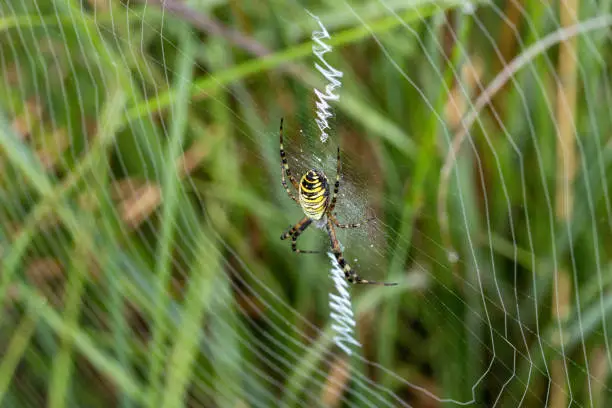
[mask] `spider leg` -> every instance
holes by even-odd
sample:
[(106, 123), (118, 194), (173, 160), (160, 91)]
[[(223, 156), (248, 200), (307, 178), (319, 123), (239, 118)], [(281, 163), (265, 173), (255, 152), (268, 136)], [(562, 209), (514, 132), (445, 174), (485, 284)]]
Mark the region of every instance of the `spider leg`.
[(288, 177), (294, 188), (299, 192), (299, 187), (297, 182), (291, 173), (289, 166), (287, 161), (283, 143), (283, 118), (281, 118), (279, 136), (280, 134), (280, 146), (281, 168), (281, 180), (282, 184), (290, 198), (299, 203), (298, 199), (292, 194), (289, 188), (285, 177)]
[(388, 286), (394, 286), (398, 283), (391, 283), (379, 282), (363, 279), (348, 265), (344, 259), (340, 245), (337, 239), (334, 227), (331, 220), (327, 219), (327, 230), (331, 244), (333, 253), (348, 282), (354, 284), (370, 284)]
[(337, 168), (336, 179), (335, 181), (333, 194), (330, 205), (329, 210), (328, 210), (330, 214), (334, 209), (336, 204), (338, 192), (339, 192), (340, 180), (341, 163), (340, 156), (340, 149), (338, 146), (337, 151)]
[(332, 220), (336, 227), (341, 228), (358, 228), (367, 223), (374, 220), (375, 218), (376, 217), (371, 217), (363, 220), (357, 223), (341, 224), (337, 219), (335, 215), (335, 214), (329, 216)]
[(292, 251), (299, 253), (320, 253), (320, 251), (315, 251), (301, 250), (297, 248), (297, 239), (306, 228), (313, 222), (309, 217), (305, 217), (295, 225), (289, 228), (286, 232), (281, 235), (281, 241), (291, 237), (292, 243)]

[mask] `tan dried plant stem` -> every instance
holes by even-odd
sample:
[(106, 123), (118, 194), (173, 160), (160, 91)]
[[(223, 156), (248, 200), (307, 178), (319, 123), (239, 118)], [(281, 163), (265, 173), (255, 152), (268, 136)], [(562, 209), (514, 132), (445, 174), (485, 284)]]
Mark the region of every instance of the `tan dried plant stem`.
[[(573, 189), (577, 165), (575, 111), (576, 100), (577, 62), (577, 37), (571, 37), (560, 43), (558, 61), (558, 74), (556, 106), (557, 140), (555, 215), (559, 226), (564, 229), (572, 218), (574, 203), (574, 193)], [(556, 273), (552, 305), (553, 319), (557, 320), (559, 327), (563, 326), (570, 312), (572, 283), (568, 270), (563, 266), (563, 262), (558, 262), (559, 268)], [(551, 391), (550, 408), (567, 407), (568, 399), (568, 391), (566, 387), (567, 366), (562, 355), (562, 359), (556, 359), (551, 362)], [(560, 0), (560, 18), (562, 27), (572, 26), (578, 23), (579, 0)], [(561, 333), (559, 333), (559, 345), (561, 342)]]
[(322, 391), (320, 400), (325, 407), (337, 407), (341, 405), (342, 401), (342, 396), (344, 393), (350, 379), (350, 365), (347, 357), (341, 356), (337, 357), (332, 365), (325, 384)]

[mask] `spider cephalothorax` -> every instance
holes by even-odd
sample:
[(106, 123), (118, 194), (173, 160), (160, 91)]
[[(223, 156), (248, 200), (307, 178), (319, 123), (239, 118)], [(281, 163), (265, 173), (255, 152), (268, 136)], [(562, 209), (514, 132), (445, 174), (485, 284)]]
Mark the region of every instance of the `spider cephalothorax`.
[[(337, 150), (337, 171), (333, 194), (331, 194), (328, 180), (322, 171), (315, 169), (308, 170), (301, 179), (299, 184), (291, 173), (286, 157), (283, 144), (283, 121), (281, 118), (280, 131), (281, 181), (290, 198), (300, 205), (304, 213), (305, 217), (281, 235), (281, 241), (291, 237), (292, 243), (292, 250), (297, 253), (316, 253), (320, 251), (306, 251), (298, 249), (296, 243), (299, 236), (313, 221), (317, 226), (326, 228), (330, 241), (332, 251), (347, 280), (351, 283), (362, 284), (379, 284), (387, 286), (397, 285), (394, 283), (381, 283), (363, 279), (357, 275), (345, 261), (336, 234), (334, 226), (341, 228), (359, 228), (363, 223), (345, 224), (340, 224), (333, 214), (340, 185), (340, 149)], [(297, 199), (290, 190), (285, 178), (288, 178), (298, 193)]]

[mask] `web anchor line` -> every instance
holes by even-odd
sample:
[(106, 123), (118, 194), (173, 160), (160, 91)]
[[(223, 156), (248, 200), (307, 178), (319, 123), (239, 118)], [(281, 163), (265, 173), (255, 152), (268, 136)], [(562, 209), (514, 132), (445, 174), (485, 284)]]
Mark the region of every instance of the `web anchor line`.
[(330, 126), (328, 121), (333, 115), (328, 101), (335, 101), (339, 100), (339, 95), (334, 91), (341, 86), (341, 82), (338, 78), (343, 78), (343, 72), (338, 70), (333, 67), (325, 60), (324, 55), (332, 50), (332, 46), (325, 43), (323, 39), (331, 39), (331, 37), (318, 16), (315, 15), (306, 10), (309, 15), (316, 20), (320, 28), (319, 31), (313, 29), (311, 38), (314, 42), (312, 50), (319, 62), (315, 62), (315, 67), (324, 77), (329, 82), (325, 87), (325, 93), (315, 88), (314, 92), (316, 96), (316, 113), (317, 117), (315, 120), (321, 133), (320, 138), (324, 144), (330, 136), (326, 131)]

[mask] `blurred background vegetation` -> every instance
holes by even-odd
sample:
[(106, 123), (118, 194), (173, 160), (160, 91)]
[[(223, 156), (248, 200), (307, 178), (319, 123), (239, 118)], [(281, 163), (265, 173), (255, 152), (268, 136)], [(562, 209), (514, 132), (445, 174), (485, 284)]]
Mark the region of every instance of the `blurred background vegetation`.
[[(485, 3), (443, 0), (333, 2), (178, 0), (4, 0), (0, 6), (0, 304), (0, 406), (150, 407), (353, 406), (529, 406), (608, 406), (612, 403), (610, 326), (612, 311), (611, 237), (612, 213), (607, 180), (611, 164), (610, 0), (562, 0), (558, 2), (503, 0)], [(333, 346), (328, 297), (334, 290), (327, 255), (296, 255), (277, 237), (302, 214), (280, 186), (278, 124), (285, 117), (287, 149), (296, 174), (316, 165), (334, 177), (336, 145), (340, 145), (345, 162), (338, 214), (343, 223), (374, 215), (377, 220), (364, 230), (339, 233), (348, 259), (364, 278), (400, 282), (399, 287), (351, 287), (359, 348), (352, 358)], [(313, 88), (323, 89), (325, 80), (313, 66), (311, 31), (319, 27), (305, 9), (319, 16), (332, 36), (327, 61), (344, 73), (329, 143), (319, 142)], [(328, 242), (324, 232), (313, 230), (299, 240), (303, 249), (325, 249)]]

